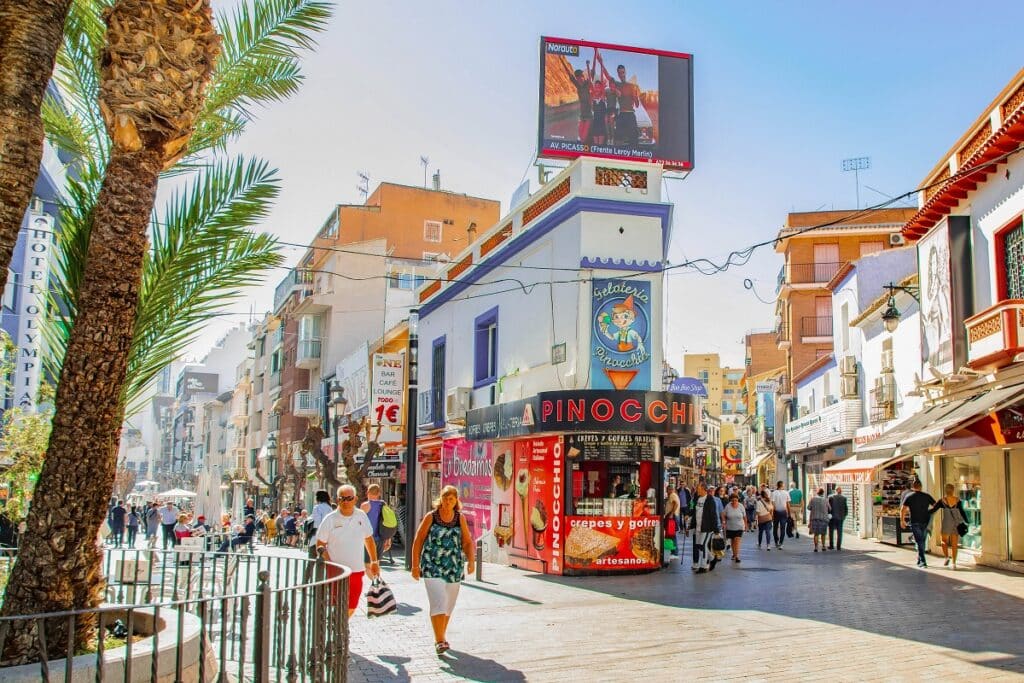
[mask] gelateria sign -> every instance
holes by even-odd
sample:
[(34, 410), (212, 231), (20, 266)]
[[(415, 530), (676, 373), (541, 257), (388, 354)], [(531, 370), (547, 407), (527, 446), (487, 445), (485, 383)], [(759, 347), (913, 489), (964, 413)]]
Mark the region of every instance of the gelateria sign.
[(591, 386), (596, 389), (618, 389), (648, 390), (651, 386), (651, 356), (649, 348), (651, 333), (651, 283), (646, 281), (615, 279), (594, 279), (592, 285), (592, 303)]

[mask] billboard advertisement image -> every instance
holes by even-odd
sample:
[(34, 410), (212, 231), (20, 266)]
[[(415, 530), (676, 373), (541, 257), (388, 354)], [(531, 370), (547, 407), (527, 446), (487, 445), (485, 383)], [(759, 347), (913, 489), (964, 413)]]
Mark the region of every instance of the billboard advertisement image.
[(492, 528), (492, 493), (494, 469), (491, 444), (486, 442), (471, 442), (464, 439), (444, 440), (441, 455), (441, 486), (453, 485), (458, 490), (460, 504), (465, 514), (473, 540), (479, 539), (481, 535)]
[(920, 276), (922, 345), (922, 360), (925, 366), (930, 365), (942, 373), (953, 372), (953, 330), (951, 280), (951, 267), (948, 226), (943, 223), (918, 242), (919, 272)]
[(692, 58), (689, 54), (668, 52), (566, 39), (542, 37), (541, 44), (539, 155), (543, 157), (574, 158), (583, 155), (663, 164), (669, 170), (688, 170), (693, 168), (692, 93)]
[(592, 287), (592, 310), (591, 389), (618, 389), (649, 390), (651, 383), (651, 355), (649, 350), (651, 330), (651, 284), (645, 281), (614, 279), (594, 279)]

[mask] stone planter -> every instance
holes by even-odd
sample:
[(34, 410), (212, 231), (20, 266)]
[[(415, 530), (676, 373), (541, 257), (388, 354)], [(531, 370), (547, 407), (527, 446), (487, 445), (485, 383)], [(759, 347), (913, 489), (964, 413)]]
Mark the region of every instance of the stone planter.
[[(133, 615), (133, 627), (138, 635), (149, 635), (158, 630), (158, 665), (156, 677), (152, 679), (153, 638), (146, 638), (132, 643), (131, 664), (132, 669), (131, 682), (174, 683), (176, 671), (178, 619), (182, 619), (182, 674), (180, 680), (184, 683), (200, 683), (199, 672), (200, 638), (205, 639), (198, 616), (169, 609), (162, 609), (154, 625), (153, 610), (149, 608), (138, 608)], [(125, 681), (127, 648), (123, 646), (103, 652), (103, 679), (115, 682)], [(91, 653), (73, 657), (70, 683), (87, 683), (96, 680), (97, 655)], [(40, 664), (0, 668), (0, 679), (6, 683), (37, 683), (41, 678)], [(218, 668), (217, 660), (210, 643), (206, 641), (204, 683), (215, 680)], [(65, 678), (66, 658), (47, 662), (50, 683), (68, 683)], [(110, 623), (117, 619), (126, 620), (126, 613), (106, 612), (103, 621)]]

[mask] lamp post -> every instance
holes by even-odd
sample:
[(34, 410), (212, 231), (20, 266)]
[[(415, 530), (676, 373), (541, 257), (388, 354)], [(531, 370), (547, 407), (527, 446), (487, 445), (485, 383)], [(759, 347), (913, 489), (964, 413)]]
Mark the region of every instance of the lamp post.
[[(331, 421), (331, 427), (333, 435), (334, 449), (334, 456), (333, 465), (335, 469), (335, 479), (337, 479), (337, 469), (340, 462), (339, 441), (339, 434), (342, 424), (342, 420), (347, 411), (347, 406), (348, 402), (344, 394), (344, 389), (338, 380), (336, 379), (331, 383), (330, 392), (331, 399), (328, 405)], [(332, 497), (337, 495), (337, 491), (330, 492)]]
[(417, 307), (409, 311), (408, 328), (409, 345), (408, 364), (408, 384), (406, 404), (407, 423), (406, 428), (406, 491), (405, 502), (406, 516), (404, 533), (405, 555), (405, 568), (410, 571), (412, 560), (412, 541), (415, 529), (416, 473), (416, 442), (418, 418), (417, 391), (417, 383), (418, 329), (419, 315)]
[(278, 508), (278, 491), (276, 481), (277, 457), (277, 440), (275, 434), (270, 434), (265, 445), (268, 462), (268, 472), (274, 509)]
[(905, 292), (911, 296), (920, 304), (920, 288), (916, 286), (898, 286), (891, 282), (883, 287), (889, 291), (889, 299), (887, 307), (882, 316), (885, 329), (890, 333), (894, 333), (898, 327), (901, 317), (901, 313), (896, 306), (895, 299), (895, 291), (901, 291)]

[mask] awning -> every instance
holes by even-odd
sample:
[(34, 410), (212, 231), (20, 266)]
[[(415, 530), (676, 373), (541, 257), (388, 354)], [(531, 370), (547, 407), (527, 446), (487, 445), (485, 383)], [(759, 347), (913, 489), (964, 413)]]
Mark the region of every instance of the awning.
[(855, 455), (823, 470), (823, 482), (827, 484), (838, 484), (869, 483), (873, 481), (875, 471), (900, 461), (910, 456), (899, 455), (895, 456), (861, 459)]
[(897, 454), (904, 456), (942, 445), (946, 435), (981, 419), (991, 412), (1016, 401), (1024, 394), (1024, 384), (1015, 384), (1010, 386), (998, 387), (978, 394), (972, 397), (934, 406), (910, 417), (891, 428), (874, 440), (855, 449), (858, 457), (872, 459), (891, 457)]
[(774, 451), (767, 451), (756, 456), (745, 469), (745, 470), (748, 475), (756, 473), (757, 469), (768, 459), (774, 456)]

